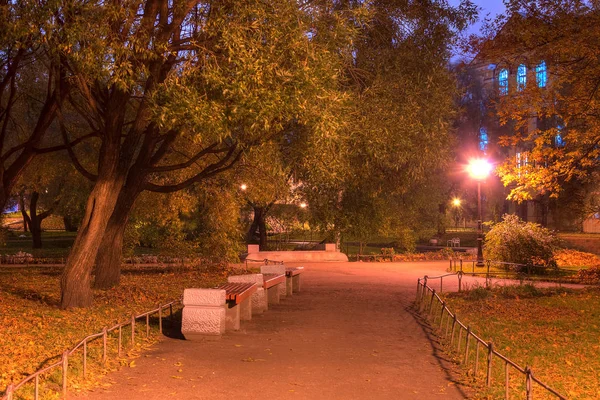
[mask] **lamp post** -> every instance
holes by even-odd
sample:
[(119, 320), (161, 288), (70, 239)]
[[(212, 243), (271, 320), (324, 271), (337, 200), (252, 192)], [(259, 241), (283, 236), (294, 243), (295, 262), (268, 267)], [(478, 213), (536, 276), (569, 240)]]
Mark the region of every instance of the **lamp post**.
[(474, 159), (469, 162), (468, 171), (472, 178), (473, 178), (477, 181), (478, 195), (477, 193), (478, 207), (478, 213), (477, 258), (476, 266), (483, 267), (484, 263), (482, 247), (483, 238), (482, 217), (481, 194), (481, 182), (488, 177), (492, 169), (491, 163), (484, 159)]

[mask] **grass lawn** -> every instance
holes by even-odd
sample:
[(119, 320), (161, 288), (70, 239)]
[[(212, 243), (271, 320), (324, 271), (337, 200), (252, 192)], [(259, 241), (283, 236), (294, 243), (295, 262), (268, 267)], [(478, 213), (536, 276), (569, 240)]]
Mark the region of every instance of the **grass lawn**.
[[(129, 269), (125, 270), (118, 288), (102, 291), (94, 291), (94, 305), (89, 309), (60, 310), (58, 306), (60, 298), (59, 282), (61, 270), (57, 269), (18, 269), (7, 267), (0, 267), (0, 346), (0, 395), (10, 382), (17, 382), (41, 367), (57, 361), (54, 357), (71, 348), (87, 335), (99, 332), (105, 327), (128, 321), (133, 313), (137, 314), (156, 308), (157, 304), (179, 299), (185, 287), (212, 287), (225, 280), (226, 271), (217, 270)], [(70, 375), (69, 384), (72, 389), (93, 385), (104, 372), (122, 365), (131, 365), (131, 359), (116, 359), (117, 338), (113, 335), (109, 339), (109, 364), (103, 368), (97, 363), (88, 363), (88, 381), (81, 380), (81, 350), (69, 361)], [(145, 339), (145, 321), (139, 321), (139, 339), (135, 347), (128, 349), (129, 356), (135, 355), (140, 348), (156, 342), (159, 338), (155, 327), (149, 339)], [(58, 370), (41, 381), (45, 384), (41, 398), (59, 398), (47, 388), (57, 390), (60, 386), (60, 374)], [(88, 347), (88, 354), (99, 353), (101, 340)], [(32, 398), (32, 388), (28, 387), (16, 398)], [(124, 343), (128, 343), (130, 333), (124, 332)]]
[[(468, 292), (449, 294), (445, 295), (448, 306), (464, 324), (469, 325), (474, 333), (485, 340), (492, 340), (496, 350), (523, 367), (530, 366), (538, 378), (570, 399), (600, 399), (600, 342), (600, 288), (594, 288), (578, 291), (562, 289), (537, 289), (526, 285), (521, 287), (497, 288), (490, 291), (483, 288), (477, 288)], [(503, 398), (502, 386), (504, 381), (503, 365), (496, 358), (494, 372), (494, 387), (490, 390), (480, 387), (479, 398)], [(524, 378), (515, 372), (510, 375), (517, 388), (523, 389)], [(534, 384), (534, 399), (552, 398)], [(515, 390), (510, 398), (524, 398), (523, 390), (518, 397)]]

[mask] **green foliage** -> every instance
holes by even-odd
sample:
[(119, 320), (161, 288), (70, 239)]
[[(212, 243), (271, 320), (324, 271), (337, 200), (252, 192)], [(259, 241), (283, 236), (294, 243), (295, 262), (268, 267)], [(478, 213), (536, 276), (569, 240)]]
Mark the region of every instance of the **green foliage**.
[(374, 2), (369, 4), (372, 19), (361, 27), (361, 34), (353, 44), (353, 63), (345, 72), (343, 77), (347, 90), (348, 101), (341, 106), (346, 117), (339, 129), (343, 135), (322, 144), (321, 161), (309, 154), (299, 174), (305, 184), (302, 189), (308, 201), (312, 215), (311, 224), (333, 237), (338, 234), (364, 242), (370, 237), (381, 235), (404, 238), (406, 231), (437, 226), (438, 207), (444, 190), (444, 168), (450, 160), (450, 141), (451, 122), (455, 115), (456, 86), (454, 77), (447, 67), (449, 59), (449, 45), (473, 15), (474, 10), (465, 3), (458, 7), (451, 7), (445, 2)]
[(494, 224), (485, 236), (484, 254), (486, 259), (498, 261), (522, 264), (528, 264), (548, 266), (557, 266), (554, 257), (554, 252), (558, 244), (557, 239), (552, 232), (536, 223), (525, 222), (521, 220), (515, 215), (511, 215), (505, 214), (502, 222)]

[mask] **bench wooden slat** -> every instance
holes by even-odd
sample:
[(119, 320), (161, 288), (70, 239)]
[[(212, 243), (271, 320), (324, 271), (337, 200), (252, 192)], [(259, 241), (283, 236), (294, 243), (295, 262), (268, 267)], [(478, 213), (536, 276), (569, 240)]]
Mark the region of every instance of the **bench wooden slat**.
[(237, 283), (233, 282), (231, 283), (227, 283), (219, 286), (217, 289), (226, 290), (226, 300), (235, 304), (239, 304), (252, 295), (256, 291), (257, 287), (255, 283), (247, 283), (243, 282)]
[(290, 267), (286, 268), (286, 276), (288, 276), (289, 277), (298, 275), (304, 271), (304, 267)]
[(271, 287), (281, 283), (285, 283), (285, 274), (263, 274), (264, 288), (267, 289)]

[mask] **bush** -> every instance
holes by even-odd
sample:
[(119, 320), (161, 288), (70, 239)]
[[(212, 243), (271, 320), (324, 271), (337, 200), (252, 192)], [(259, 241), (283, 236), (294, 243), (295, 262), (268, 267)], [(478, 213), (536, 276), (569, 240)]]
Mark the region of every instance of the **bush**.
[(485, 257), (490, 260), (522, 264), (529, 264), (555, 267), (556, 263), (554, 259), (554, 251), (557, 247), (558, 243), (557, 239), (552, 232), (538, 224), (521, 221), (517, 216), (507, 214), (503, 216), (503, 221), (493, 225), (490, 230), (485, 236)]

